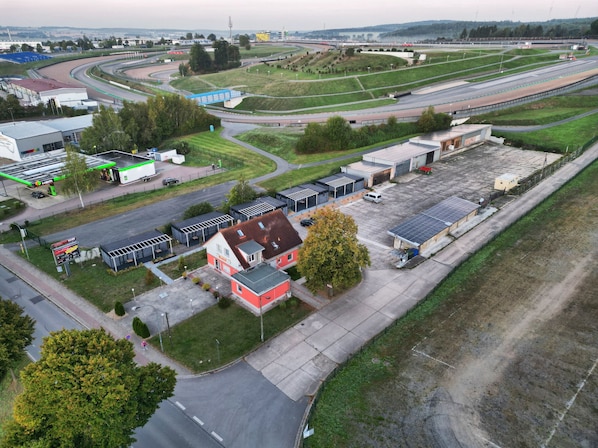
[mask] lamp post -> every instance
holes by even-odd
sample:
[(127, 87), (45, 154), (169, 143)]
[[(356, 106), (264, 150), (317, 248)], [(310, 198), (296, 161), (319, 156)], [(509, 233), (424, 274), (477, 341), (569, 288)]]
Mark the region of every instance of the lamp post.
[(191, 316), (193, 316), (193, 300), (194, 299), (190, 298), (190, 304), (191, 312)]
[(218, 363), (220, 363), (220, 348), (219, 350), (220, 345), (220, 341), (217, 339), (214, 340), (216, 341), (217, 355)]
[(371, 67), (369, 66), (367, 67), (368, 71), (368, 74), (372, 73), (371, 72)]

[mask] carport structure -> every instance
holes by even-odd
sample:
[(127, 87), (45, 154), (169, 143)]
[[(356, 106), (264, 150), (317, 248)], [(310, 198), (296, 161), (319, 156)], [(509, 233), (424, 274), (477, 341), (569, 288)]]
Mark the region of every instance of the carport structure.
[(234, 224), (234, 218), (230, 215), (215, 211), (209, 213), (194, 217), (185, 220), (171, 225), (172, 234), (175, 239), (188, 247), (202, 243), (206, 241), (215, 234), (222, 228), (229, 227)]
[(287, 212), (287, 203), (269, 196), (265, 196), (258, 198), (254, 201), (233, 206), (231, 206), (229, 212), (233, 219), (243, 222), (258, 216), (261, 216), (274, 210), (281, 209), (286, 216)]
[[(31, 187), (39, 186), (56, 182), (64, 178), (63, 167), (64, 167), (67, 155), (66, 150), (57, 150), (46, 153), (38, 154), (27, 157), (22, 161), (0, 167), (0, 177), (14, 181), (25, 185)], [(92, 156), (81, 154), (79, 155), (84, 157), (88, 168), (92, 170), (101, 170), (114, 166), (115, 162)]]
[(398, 249), (417, 248), (420, 252), (424, 252), (441, 238), (447, 235), (456, 229), (465, 222), (477, 214), (479, 205), (469, 201), (453, 196), (414, 216), (388, 231), (388, 234), (394, 238), (394, 247)]
[(315, 184), (321, 185), (327, 188), (331, 197), (335, 199), (364, 189), (364, 177), (343, 173), (339, 173), (319, 180)]
[(172, 237), (155, 230), (144, 233), (121, 240), (100, 246), (100, 252), (103, 260), (107, 264), (116, 272), (120, 269), (124, 269), (171, 254), (172, 252)]
[(328, 189), (323, 186), (311, 184), (302, 184), (302, 185), (290, 188), (277, 193), (276, 198), (286, 202), (288, 207), (294, 212), (297, 212), (311, 208), (328, 201)]

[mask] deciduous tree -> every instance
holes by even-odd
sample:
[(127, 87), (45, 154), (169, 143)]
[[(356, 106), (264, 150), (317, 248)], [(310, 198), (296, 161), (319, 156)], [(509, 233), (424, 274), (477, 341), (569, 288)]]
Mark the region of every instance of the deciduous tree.
[(302, 247), (299, 251), (299, 257), (297, 267), (299, 271), (306, 279), (306, 285), (313, 291), (317, 291), (330, 284), (335, 288), (347, 288), (358, 282), (361, 277), (361, 268), (371, 265), (368, 249), (357, 241), (357, 226), (352, 217), (346, 215), (335, 209), (322, 209), (314, 215), (315, 223), (310, 229)]
[(252, 201), (256, 199), (257, 195), (254, 189), (249, 184), (247, 180), (241, 179), (235, 186), (231, 188), (230, 192), (226, 195), (226, 207), (227, 209), (235, 205), (241, 204)]
[(152, 362), (145, 366), (137, 366), (134, 360), (134, 353), (131, 343), (125, 339), (116, 340), (102, 329), (86, 330), (65, 330), (51, 334), (43, 343), (40, 360), (27, 366), (21, 373), (23, 391), (16, 399), (14, 409), (14, 420), (6, 429), (2, 446), (77, 447), (128, 447), (134, 442), (133, 429), (144, 425), (154, 413), (159, 403), (173, 394), (175, 383), (175, 371)]
[(63, 179), (61, 186), (66, 193), (75, 194), (79, 196), (81, 207), (85, 207), (82, 196), (85, 192), (93, 191), (98, 181), (99, 175), (87, 166), (86, 158), (76, 150), (75, 146), (70, 145), (66, 145), (66, 157), (64, 165), (62, 169)]
[(0, 298), (0, 379), (7, 372), (11, 365), (23, 355), (25, 347), (31, 343), (34, 330), (34, 320), (30, 317), (23, 314), (23, 309), (17, 304), (11, 301)]

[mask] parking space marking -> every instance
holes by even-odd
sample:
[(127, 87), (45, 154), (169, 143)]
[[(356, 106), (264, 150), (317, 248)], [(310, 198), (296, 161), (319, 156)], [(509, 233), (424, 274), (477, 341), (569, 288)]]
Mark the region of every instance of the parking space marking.
[(184, 411), (185, 409), (186, 411), (186, 407), (181, 404), (180, 402), (176, 401), (175, 403), (180, 409)]
[(212, 430), (211, 435), (220, 442), (223, 442), (223, 438), (214, 431), (213, 432)]

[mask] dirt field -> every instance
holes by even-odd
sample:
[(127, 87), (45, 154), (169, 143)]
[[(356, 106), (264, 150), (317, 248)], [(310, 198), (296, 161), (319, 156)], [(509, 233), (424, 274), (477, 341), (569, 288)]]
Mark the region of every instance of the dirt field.
[(369, 447), (598, 447), (598, 386), (596, 365), (598, 361), (598, 191), (598, 167), (594, 164), (593, 171), (583, 186), (575, 189), (563, 199), (548, 206), (542, 217), (524, 219), (525, 229), (498, 238), (504, 249), (486, 252), (492, 262), (459, 284), (458, 291), (430, 318), (412, 328), (405, 342), (396, 347), (386, 343), (389, 353), (380, 353), (380, 358), (386, 360), (391, 378), (369, 386), (358, 416), (353, 416), (354, 430), (348, 446)]

